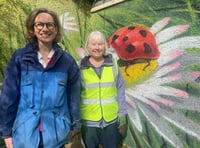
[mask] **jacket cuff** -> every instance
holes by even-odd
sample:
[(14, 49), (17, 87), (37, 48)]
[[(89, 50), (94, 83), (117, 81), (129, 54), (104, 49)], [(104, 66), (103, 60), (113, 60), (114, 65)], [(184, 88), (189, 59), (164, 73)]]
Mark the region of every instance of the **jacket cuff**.
[(0, 131), (0, 137), (4, 138), (2, 139), (12, 137), (12, 131)]
[(80, 130), (81, 126), (81, 123), (79, 122), (77, 122), (72, 125), (72, 130), (76, 131)]

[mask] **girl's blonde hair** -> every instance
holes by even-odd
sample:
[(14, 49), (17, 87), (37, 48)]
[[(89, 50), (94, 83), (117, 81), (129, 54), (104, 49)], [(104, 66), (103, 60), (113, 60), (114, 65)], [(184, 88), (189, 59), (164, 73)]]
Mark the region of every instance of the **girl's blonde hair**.
[(103, 39), (105, 49), (104, 56), (108, 55), (108, 48), (106, 39), (104, 35), (104, 34), (99, 31), (94, 31), (90, 33), (86, 41), (85, 46), (85, 54), (84, 52), (85, 56), (89, 56), (89, 53), (88, 46), (91, 41), (95, 39), (99, 39), (97, 40)]

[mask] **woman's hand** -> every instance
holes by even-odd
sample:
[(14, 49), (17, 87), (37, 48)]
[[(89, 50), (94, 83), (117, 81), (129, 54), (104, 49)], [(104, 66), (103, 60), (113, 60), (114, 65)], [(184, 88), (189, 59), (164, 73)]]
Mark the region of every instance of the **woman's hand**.
[(10, 136), (9, 138), (5, 138), (4, 140), (6, 147), (7, 148), (13, 148), (12, 138)]
[(118, 127), (119, 131), (119, 132), (123, 137), (126, 133), (126, 129), (125, 124), (124, 126), (120, 126)]
[(73, 142), (74, 138), (75, 140), (80, 139), (81, 139), (81, 135), (80, 130), (75, 130), (77, 131), (70, 131), (69, 136), (68, 140), (69, 139), (68, 141), (70, 142)]
[(124, 117), (119, 117), (118, 120), (118, 124), (119, 124), (118, 128), (119, 132), (121, 135), (121, 136), (125, 136), (127, 131), (127, 121), (126, 116), (122, 116)]

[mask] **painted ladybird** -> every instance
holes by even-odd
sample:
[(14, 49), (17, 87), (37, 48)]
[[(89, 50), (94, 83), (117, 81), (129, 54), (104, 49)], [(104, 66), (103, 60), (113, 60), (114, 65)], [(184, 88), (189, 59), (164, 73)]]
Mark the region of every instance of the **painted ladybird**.
[(139, 26), (128, 26), (130, 27), (125, 27), (120, 29), (113, 34), (108, 40), (108, 46), (114, 48), (114, 49), (119, 57), (119, 62), (118, 60), (119, 66), (127, 66), (131, 64), (147, 62), (148, 64), (150, 60), (159, 58), (160, 54), (158, 47), (156, 43), (155, 37), (149, 30)]

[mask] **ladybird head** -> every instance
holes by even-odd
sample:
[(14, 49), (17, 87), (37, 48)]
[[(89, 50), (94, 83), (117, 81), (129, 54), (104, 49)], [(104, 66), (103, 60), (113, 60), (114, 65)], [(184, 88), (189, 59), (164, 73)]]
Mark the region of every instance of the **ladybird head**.
[(160, 53), (158, 49), (154, 35), (148, 30), (142, 27), (138, 26), (132, 26), (128, 27), (125, 27), (120, 29), (113, 34), (108, 40), (108, 46), (112, 46), (112, 48), (114, 48), (120, 59), (126, 61), (138, 59), (157, 59), (160, 55)]

